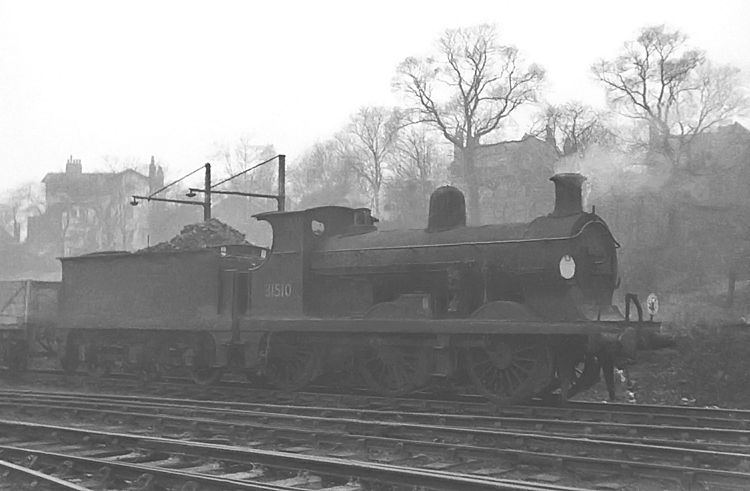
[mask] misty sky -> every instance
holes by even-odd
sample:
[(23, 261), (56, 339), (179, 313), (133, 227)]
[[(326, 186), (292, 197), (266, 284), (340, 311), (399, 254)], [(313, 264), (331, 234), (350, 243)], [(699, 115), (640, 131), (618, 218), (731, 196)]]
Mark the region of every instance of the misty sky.
[(405, 0), (368, 2), (290, 1), (185, 2), (169, 1), (104, 2), (0, 0), (0, 191), (43, 178), (47, 171), (62, 171), (69, 155), (82, 159), (84, 171), (106, 170), (102, 155), (139, 159), (146, 164), (152, 154), (168, 168), (168, 177), (178, 177), (204, 163), (217, 142), (234, 143), (241, 135), (249, 135), (255, 144), (272, 144), (292, 162), (309, 146), (332, 135), (347, 123), (349, 115), (362, 105), (399, 103), (389, 86), (398, 63), (408, 56), (426, 54), (444, 29), (486, 22), (498, 24), (501, 43), (518, 45), (526, 61), (538, 63), (548, 71), (546, 96), (552, 103), (577, 99), (602, 107), (604, 93), (591, 79), (589, 67), (599, 57), (611, 58), (643, 25), (664, 23), (688, 33), (691, 45), (704, 49), (714, 61), (733, 64), (750, 74), (750, 2), (745, 0), (684, 1), (491, 1), (417, 2)]

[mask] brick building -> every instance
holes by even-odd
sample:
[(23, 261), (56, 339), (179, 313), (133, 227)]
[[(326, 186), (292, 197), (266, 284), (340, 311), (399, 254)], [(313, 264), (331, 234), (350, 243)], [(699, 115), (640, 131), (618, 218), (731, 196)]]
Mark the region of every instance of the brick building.
[[(480, 195), (481, 223), (500, 223), (527, 222), (537, 217), (551, 212), (554, 205), (554, 187), (549, 179), (554, 173), (555, 164), (559, 156), (554, 144), (526, 134), (522, 139), (478, 146), (475, 157), (476, 169), (481, 184)], [(454, 152), (454, 159), (450, 166), (451, 179), (465, 190), (465, 185), (462, 179), (462, 151), (456, 148)]]
[(44, 178), (46, 202), (46, 210), (42, 215), (29, 218), (27, 244), (35, 251), (63, 256), (69, 256), (104, 250), (135, 250), (147, 246), (149, 231), (148, 207), (130, 207), (129, 198), (135, 194), (149, 194), (163, 185), (163, 170), (156, 166), (152, 157), (148, 177), (130, 168), (120, 172), (99, 173), (84, 173), (80, 160), (71, 157), (66, 164), (65, 172), (48, 173)]

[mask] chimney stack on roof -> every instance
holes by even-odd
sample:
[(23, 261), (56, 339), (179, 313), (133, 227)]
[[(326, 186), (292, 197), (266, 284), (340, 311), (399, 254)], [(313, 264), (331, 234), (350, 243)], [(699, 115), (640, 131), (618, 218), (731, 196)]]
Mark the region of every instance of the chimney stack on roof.
[(149, 193), (152, 194), (164, 187), (164, 173), (162, 168), (160, 165), (156, 165), (154, 156), (152, 156), (149, 167), (149, 173), (148, 177), (149, 187)]
[(72, 154), (68, 160), (66, 164), (66, 173), (71, 174), (82, 174), (82, 165), (80, 159), (73, 159)]

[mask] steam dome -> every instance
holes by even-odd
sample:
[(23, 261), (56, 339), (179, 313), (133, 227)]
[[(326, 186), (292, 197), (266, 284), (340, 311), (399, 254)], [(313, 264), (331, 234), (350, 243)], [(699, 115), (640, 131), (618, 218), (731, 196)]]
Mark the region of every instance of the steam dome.
[(452, 186), (442, 186), (433, 192), (430, 199), (427, 232), (438, 232), (466, 225), (466, 212), (465, 199), (463, 193), (458, 189)]

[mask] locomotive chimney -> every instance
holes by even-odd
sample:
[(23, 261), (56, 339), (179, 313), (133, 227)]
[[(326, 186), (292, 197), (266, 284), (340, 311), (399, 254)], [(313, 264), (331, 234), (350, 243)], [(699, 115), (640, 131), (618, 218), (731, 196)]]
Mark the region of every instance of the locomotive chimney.
[(577, 173), (562, 173), (549, 178), (555, 185), (555, 207), (550, 216), (555, 217), (563, 217), (583, 212), (582, 199), (582, 185), (586, 177)]
[(427, 232), (438, 232), (466, 225), (466, 214), (465, 199), (463, 193), (457, 188), (450, 186), (442, 186), (433, 192), (430, 199)]

